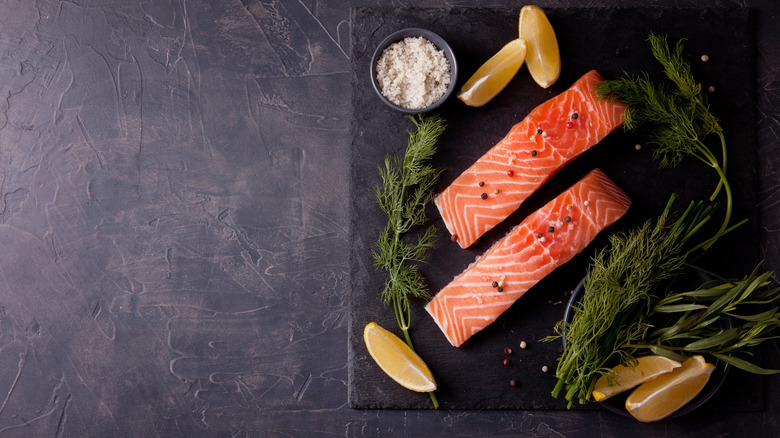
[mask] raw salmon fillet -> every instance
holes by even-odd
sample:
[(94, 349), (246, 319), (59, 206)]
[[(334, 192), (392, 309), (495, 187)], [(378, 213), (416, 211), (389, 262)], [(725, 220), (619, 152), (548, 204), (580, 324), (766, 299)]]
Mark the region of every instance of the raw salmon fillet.
[(594, 169), (581, 180), (520, 223), (438, 293), (425, 307), (453, 346), (458, 347), (466, 340), (490, 324), (533, 286), (556, 268), (565, 263), (584, 249), (600, 231), (612, 224), (626, 212), (632, 202), (600, 169)]
[(532, 110), (525, 119), (515, 125), (505, 137), (451, 183), (434, 201), (449, 232), (462, 248), (466, 248), (516, 210), (520, 204), (569, 161), (575, 158), (603, 139), (607, 135), (623, 124), (625, 105), (616, 101), (598, 100), (592, 90), (603, 78), (594, 70), (582, 76), (567, 90)]

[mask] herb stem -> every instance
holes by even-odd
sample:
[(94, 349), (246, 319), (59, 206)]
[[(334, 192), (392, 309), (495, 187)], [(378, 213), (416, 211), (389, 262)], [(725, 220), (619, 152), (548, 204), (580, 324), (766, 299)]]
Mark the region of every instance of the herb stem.
[[(720, 182), (725, 190), (726, 200), (726, 210), (724, 220), (720, 228), (716, 234), (719, 234), (726, 230), (730, 222), (731, 218), (733, 203), (732, 196), (732, 192), (729, 184), (725, 174), (725, 170), (718, 166), (714, 166), (715, 171), (719, 174), (720, 178)], [(714, 243), (714, 240), (705, 246), (704, 249), (706, 249)], [(712, 195), (716, 197), (716, 194)]]
[[(622, 345), (622, 347), (635, 350), (649, 349), (655, 346), (650, 344), (640, 344), (628, 343)], [(667, 350), (676, 351), (685, 351), (685, 347), (676, 347), (665, 345), (658, 345), (656, 346)]]
[[(722, 161), (721, 168), (724, 175), (727, 173), (727, 149), (726, 142), (724, 134), (720, 131), (718, 131), (717, 134), (720, 140), (721, 147)], [(717, 196), (721, 188), (725, 184), (723, 183), (728, 182), (722, 177), (715, 191), (709, 200), (714, 200)]]
[[(696, 151), (691, 154), (713, 169), (718, 174), (719, 180), (718, 186), (709, 198), (710, 201), (715, 201), (722, 187), (725, 191), (726, 201), (726, 210), (723, 222), (716, 235), (721, 233), (726, 230), (730, 222), (731, 218), (733, 202), (730, 185), (726, 176), (725, 165), (725, 139), (722, 134), (718, 131), (724, 153), (724, 165), (720, 164), (717, 159), (707, 146), (697, 139), (693, 143)], [(715, 239), (703, 247), (705, 250), (715, 242)]]
[[(414, 351), (415, 349), (409, 333), (411, 318), (410, 308), (407, 306), (404, 312), (404, 307), (398, 297), (393, 297), (393, 305), (395, 312), (397, 322), (403, 333), (407, 345)], [(434, 391), (430, 391), (429, 394), (433, 405), (435, 409), (438, 409), (439, 403)]]

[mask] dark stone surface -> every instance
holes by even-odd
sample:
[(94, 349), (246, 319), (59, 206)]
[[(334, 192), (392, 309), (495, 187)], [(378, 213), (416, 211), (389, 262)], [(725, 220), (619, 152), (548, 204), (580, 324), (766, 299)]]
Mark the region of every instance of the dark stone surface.
[[(384, 0), (347, 2), (281, 1), (108, 1), (1, 0), (0, 13), (0, 437), (215, 436), (310, 437), (327, 436), (622, 436), (629, 427), (636, 437), (681, 436), (780, 436), (780, 377), (768, 377), (743, 391), (766, 394), (763, 410), (743, 412), (698, 412), (677, 420), (644, 426), (602, 411), (474, 410), (390, 410), (350, 409), (348, 399), (350, 119), (350, 6), (421, 7), (508, 6), (499, 0), (397, 2)], [(754, 84), (758, 183), (757, 237), (769, 269), (780, 270), (778, 133), (780, 49), (776, 43), (779, 6), (774, 0), (727, 1), (718, 5), (751, 8), (755, 11), (754, 78), (736, 78)], [(705, 0), (606, 0), (597, 6), (709, 6)], [(566, 0), (540, 2), (546, 8), (596, 6)], [(780, 364), (776, 341), (764, 348), (766, 363)]]
[[(438, 229), (439, 248), (432, 252), (431, 263), (420, 267), (434, 294), (523, 218), (580, 179), (588, 170), (599, 167), (634, 200), (629, 214), (597, 239), (584, 252), (539, 283), (495, 323), (469, 340), (467, 347), (453, 348), (423, 308), (425, 300), (414, 301), (412, 335), (417, 350), (436, 374), (442, 407), (457, 409), (566, 409), (566, 401), (549, 396), (555, 382), (553, 373), (541, 373), (543, 365), (554, 370), (561, 342), (540, 342), (562, 318), (568, 293), (579, 283), (596, 248), (603, 246), (609, 232), (629, 229), (660, 213), (672, 192), (679, 195), (677, 207), (683, 209), (690, 200), (707, 199), (715, 187), (718, 175), (694, 159), (685, 160), (675, 169), (659, 170), (649, 147), (635, 150), (639, 137), (617, 132), (566, 166), (504, 222), (482, 237), (476, 246), (463, 250), (451, 241), (436, 209), (432, 207), (431, 220)], [(748, 218), (750, 223), (711, 249), (706, 261), (697, 260), (704, 268), (727, 275), (741, 275), (752, 270), (759, 260), (755, 209), (756, 196), (753, 83), (727, 79), (753, 76), (749, 9), (622, 9), (618, 10), (565, 8), (547, 10), (560, 46), (564, 68), (560, 79), (547, 90), (536, 85), (524, 68), (502, 92), (485, 107), (470, 108), (453, 98), (437, 111), (449, 124), (432, 165), (445, 169), (439, 189), (443, 189), (537, 105), (560, 92), (593, 67), (609, 79), (625, 71), (638, 75), (640, 71), (662, 74), (645, 39), (650, 32), (668, 35), (672, 44), (684, 36), (699, 81), (716, 85), (718, 92), (710, 95), (713, 111), (721, 117), (726, 132), (737, 133), (728, 139), (740, 151), (729, 158), (729, 178), (740, 183), (734, 187), (734, 218)], [(385, 376), (366, 351), (362, 338), (363, 327), (371, 320), (400, 334), (391, 308), (383, 306), (378, 295), (387, 277), (372, 267), (371, 249), (387, 219), (375, 202), (374, 187), (380, 183), (377, 166), (386, 154), (403, 154), (412, 122), (386, 107), (377, 98), (368, 78), (372, 51), (386, 35), (404, 27), (424, 27), (436, 32), (451, 44), (463, 71), (471, 72), (517, 33), (517, 10), (511, 9), (455, 8), (421, 10), (357, 8), (352, 15), (353, 168), (352, 264), (350, 354), (350, 403), (352, 407), (433, 408), (427, 394), (412, 394)], [(761, 384), (754, 375), (737, 374), (708, 408), (749, 410), (763, 408), (763, 399), (739, 391), (743, 387)], [(507, 345), (515, 350), (509, 367), (502, 365)], [(525, 352), (517, 347), (522, 339), (533, 346)], [(511, 378), (522, 382), (521, 388), (508, 385)], [(706, 64), (698, 59), (703, 53), (712, 54)], [(613, 35), (623, 35), (617, 47)], [(458, 87), (469, 78), (467, 73), (459, 81)]]

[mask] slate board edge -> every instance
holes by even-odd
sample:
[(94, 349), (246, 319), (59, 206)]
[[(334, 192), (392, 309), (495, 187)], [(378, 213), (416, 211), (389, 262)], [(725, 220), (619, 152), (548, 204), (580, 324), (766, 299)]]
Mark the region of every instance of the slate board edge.
[[(419, 406), (414, 406), (404, 405), (402, 406), (382, 405), (382, 403), (369, 403), (359, 400), (359, 395), (355, 393), (353, 385), (349, 384), (349, 404), (354, 408), (387, 408), (392, 409), (425, 408), (429, 407), (429, 401)], [(362, 346), (362, 334), (356, 333), (356, 327), (354, 327), (351, 320), (352, 316), (352, 312), (350, 312), (350, 319), (349, 334), (350, 340), (359, 339), (358, 343), (349, 342), (349, 362), (348, 366), (350, 383), (351, 382), (355, 377), (353, 366), (353, 359), (356, 353), (356, 349)], [(357, 10), (370, 10), (380, 12), (388, 8), (353, 8), (351, 12), (353, 19)], [(354, 113), (351, 127), (353, 138), (357, 135), (356, 123)], [(355, 242), (350, 233), (350, 247), (356, 244), (369, 244), (372, 242)], [(358, 260), (350, 259), (350, 270), (357, 268)], [(354, 62), (352, 66), (351, 78), (354, 86), (356, 78)], [(443, 11), (447, 11), (451, 12), (458, 9), (469, 9), (467, 8), (435, 8)], [(500, 11), (505, 11), (508, 9), (490, 8), (481, 8), (482, 10), (489, 11), (495, 10)], [(550, 410), (555, 410), (560, 408), (541, 407), (543, 408), (533, 408), (531, 409)], [(355, 43), (355, 37), (351, 34), (353, 51), (357, 46)], [(349, 225), (352, 227), (356, 218), (353, 211), (352, 223)], [(496, 409), (507, 409), (497, 405)], [(720, 10), (730, 8), (712, 8)], [(485, 407), (475, 407), (479, 409), (485, 409)], [(353, 287), (352, 281), (349, 288)], [(752, 34), (749, 39), (752, 41)], [(351, 168), (353, 173), (355, 169)]]

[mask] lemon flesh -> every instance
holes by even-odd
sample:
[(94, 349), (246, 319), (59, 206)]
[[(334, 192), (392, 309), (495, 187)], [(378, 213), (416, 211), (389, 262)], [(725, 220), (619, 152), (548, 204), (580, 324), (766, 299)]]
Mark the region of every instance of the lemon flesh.
[(637, 358), (637, 363), (633, 368), (629, 366), (619, 365), (612, 368), (613, 372), (602, 376), (597, 380), (592, 391), (592, 395), (595, 401), (601, 401), (632, 388), (662, 374), (669, 372), (682, 365), (678, 362), (662, 356), (655, 355)]
[(457, 95), (458, 99), (470, 106), (478, 107), (482, 106), (488, 102), (506, 87), (522, 66), (526, 55), (526, 44), (523, 39), (519, 38), (508, 43), (480, 67), (461, 88)]
[(658, 421), (672, 414), (689, 402), (705, 387), (715, 367), (705, 361), (703, 357), (696, 355), (687, 360), (679, 367), (667, 373), (661, 375), (641, 385), (630, 394), (626, 401), (626, 409), (638, 420), (644, 422)]
[(552, 26), (542, 9), (534, 5), (528, 5), (521, 9), (519, 20), (519, 37), (527, 42), (527, 49), (525, 61), (530, 74), (536, 83), (545, 89), (550, 86), (560, 77), (561, 67), (561, 62), (559, 48), (556, 36)]
[(370, 355), (384, 372), (403, 387), (418, 392), (431, 392), (437, 388), (432, 373), (422, 359), (403, 341), (398, 337), (375, 323), (371, 322), (364, 328), (364, 341)]

